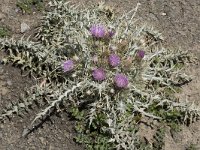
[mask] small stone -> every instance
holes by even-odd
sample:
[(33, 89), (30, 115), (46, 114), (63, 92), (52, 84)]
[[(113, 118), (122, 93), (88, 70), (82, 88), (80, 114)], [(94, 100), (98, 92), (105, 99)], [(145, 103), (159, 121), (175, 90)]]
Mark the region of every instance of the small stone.
[(26, 31), (30, 30), (30, 28), (26, 23), (22, 22), (21, 25), (21, 33), (25, 33)]
[(46, 145), (45, 138), (41, 137), (39, 137), (40, 140), (42, 144)]
[(6, 88), (1, 88), (0, 93), (1, 91), (1, 95), (5, 95), (10, 91)]
[(0, 129), (3, 129), (4, 127), (4, 125), (2, 123), (0, 126)]
[(0, 139), (4, 138), (3, 137), (3, 134), (1, 130), (0, 132)]
[(17, 7), (15, 10), (16, 13), (19, 13), (20, 11), (19, 7), (18, 9)]
[(8, 80), (7, 83), (10, 87), (12, 85), (12, 81)]
[(163, 16), (165, 16), (168, 15), (164, 12), (160, 14)]
[(2, 13), (0, 13), (0, 20), (4, 19), (5, 17), (6, 16)]
[(0, 74), (4, 73), (2, 72), (4, 71), (2, 66), (0, 66)]

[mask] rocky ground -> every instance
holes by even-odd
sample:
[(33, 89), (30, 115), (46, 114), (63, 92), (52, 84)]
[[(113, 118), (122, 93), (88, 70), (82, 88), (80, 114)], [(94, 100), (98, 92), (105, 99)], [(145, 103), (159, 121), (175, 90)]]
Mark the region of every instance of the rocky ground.
[[(106, 4), (114, 6), (117, 11), (121, 13), (126, 10), (129, 10), (135, 7), (139, 1), (140, 5), (137, 16), (141, 23), (145, 23), (150, 26), (151, 26), (163, 33), (165, 47), (174, 48), (180, 48), (184, 51), (187, 50), (192, 53), (197, 57), (197, 61), (188, 68), (187, 72), (194, 77), (193, 81), (183, 87), (183, 94), (178, 95), (182, 100), (195, 101), (195, 103), (200, 104), (200, 63), (200, 0), (106, 0)], [(0, 150), (6, 150), (41, 149), (60, 150), (65, 149), (74, 150), (83, 149), (80, 145), (74, 144), (73, 139), (74, 132), (73, 129), (73, 122), (68, 119), (66, 115), (61, 117), (55, 116), (50, 119), (52, 120), (44, 123), (42, 127), (29, 135), (28, 138), (20, 138), (25, 127), (29, 125), (38, 110), (36, 109), (31, 112), (22, 118), (16, 117), (10, 121), (6, 121), (6, 123), (0, 125)], [(0, 26), (5, 26), (9, 28), (12, 35), (17, 38), (25, 34), (26, 36), (32, 34), (35, 28), (39, 25), (42, 12), (33, 10), (33, 12), (29, 14), (23, 14), (17, 6), (16, 7), (17, 0), (0, 0)], [(33, 84), (35, 80), (31, 80), (22, 76), (20, 71), (10, 65), (4, 66), (0, 64), (0, 108), (2, 109), (11, 101), (16, 101), (21, 93)], [(172, 135), (168, 129), (168, 131), (165, 137), (165, 150), (185, 150), (193, 144), (196, 145), (196, 149), (200, 149), (200, 122), (197, 122), (190, 125), (189, 127), (183, 126), (182, 131)], [(99, 0), (76, 0), (72, 2), (84, 4), (84, 5), (93, 4)], [(3, 53), (0, 53), (0, 61), (3, 57)], [(149, 129), (144, 129), (149, 135), (150, 133)], [(44, 8), (46, 7), (46, 0)]]

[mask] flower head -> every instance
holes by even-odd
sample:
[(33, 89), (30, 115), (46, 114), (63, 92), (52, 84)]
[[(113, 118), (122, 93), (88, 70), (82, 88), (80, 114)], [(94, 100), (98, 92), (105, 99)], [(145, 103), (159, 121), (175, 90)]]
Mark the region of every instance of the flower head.
[(99, 25), (93, 25), (90, 29), (90, 33), (95, 37), (100, 38), (104, 37), (106, 33), (105, 28), (103, 25), (97, 24)]
[(72, 60), (68, 60), (64, 62), (63, 67), (64, 72), (68, 72), (72, 70), (74, 67), (74, 62)]
[(106, 74), (103, 68), (96, 68), (98, 69), (94, 69), (92, 73), (92, 75), (94, 79), (94, 80), (99, 81), (101, 81), (105, 80), (106, 76)]
[(130, 56), (128, 56), (123, 62), (124, 69), (130, 69), (132, 65), (133, 58)]
[(120, 57), (119, 56), (115, 54), (111, 54), (109, 57), (109, 64), (113, 67), (115, 67), (119, 65), (121, 61), (120, 62)]
[(114, 80), (116, 87), (121, 88), (126, 88), (128, 86), (129, 80), (128, 82), (128, 77), (122, 74), (116, 74), (114, 78)]
[(140, 50), (137, 52), (137, 56), (141, 59), (144, 58), (145, 52), (146, 51)]

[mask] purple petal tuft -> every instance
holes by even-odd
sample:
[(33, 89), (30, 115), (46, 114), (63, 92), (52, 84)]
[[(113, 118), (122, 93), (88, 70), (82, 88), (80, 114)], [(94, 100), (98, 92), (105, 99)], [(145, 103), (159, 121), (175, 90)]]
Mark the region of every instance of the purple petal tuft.
[(113, 67), (118, 67), (116, 66), (120, 65), (120, 61), (121, 63), (120, 58), (119, 56), (115, 54), (111, 54), (109, 57), (109, 64)]
[(102, 81), (105, 80), (106, 76), (106, 74), (103, 68), (97, 68), (99, 69), (94, 69), (92, 73), (92, 77), (93, 75), (94, 80), (98, 81)]
[(100, 38), (104, 37), (106, 32), (105, 29), (106, 28), (102, 25), (93, 25), (90, 29), (90, 33), (95, 37)]
[(144, 58), (145, 52), (146, 51), (140, 50), (137, 52), (138, 57), (142, 58), (140, 59)]
[(116, 74), (114, 80), (116, 87), (121, 88), (125, 88), (128, 86), (129, 80), (128, 82), (128, 77), (122, 74)]
[(68, 60), (64, 62), (63, 67), (64, 72), (68, 72), (72, 70), (74, 67), (74, 62), (72, 60)]

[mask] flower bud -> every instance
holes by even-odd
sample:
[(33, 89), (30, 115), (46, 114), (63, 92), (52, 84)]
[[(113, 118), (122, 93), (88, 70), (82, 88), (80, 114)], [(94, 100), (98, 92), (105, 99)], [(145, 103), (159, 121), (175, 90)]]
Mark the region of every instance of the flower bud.
[(73, 70), (74, 66), (74, 62), (72, 60), (68, 60), (64, 62), (63, 67), (64, 72), (68, 72), (72, 70)]
[(129, 69), (131, 68), (133, 59), (131, 56), (128, 56), (123, 62), (124, 69), (128, 70)]

